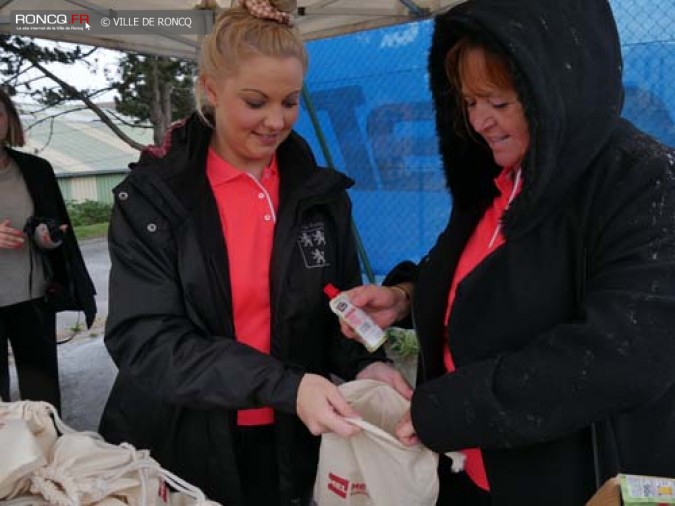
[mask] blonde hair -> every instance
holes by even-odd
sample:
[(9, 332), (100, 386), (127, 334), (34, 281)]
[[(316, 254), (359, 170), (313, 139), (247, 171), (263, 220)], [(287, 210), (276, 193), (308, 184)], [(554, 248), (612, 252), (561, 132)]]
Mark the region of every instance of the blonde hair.
[[(209, 76), (217, 79), (236, 75), (243, 60), (252, 56), (259, 55), (278, 58), (295, 57), (300, 61), (305, 73), (308, 66), (308, 58), (299, 30), (291, 25), (274, 20), (255, 17), (244, 7), (236, 7), (222, 11), (218, 16), (211, 33), (204, 41), (200, 52), (198, 76), (194, 84), (194, 91), (197, 114), (210, 125), (208, 117), (212, 115), (213, 106), (209, 102), (204, 85), (204, 78)], [(295, 7), (295, 3), (282, 0), (269, 0), (273, 7), (283, 12), (288, 12)]]
[(21, 147), (25, 145), (25, 139), (24, 130), (18, 113), (16, 108), (7, 92), (0, 88), (0, 101), (5, 107), (6, 113), (8, 117), (8, 130), (5, 139), (0, 139), (0, 144), (5, 144), (12, 147)]

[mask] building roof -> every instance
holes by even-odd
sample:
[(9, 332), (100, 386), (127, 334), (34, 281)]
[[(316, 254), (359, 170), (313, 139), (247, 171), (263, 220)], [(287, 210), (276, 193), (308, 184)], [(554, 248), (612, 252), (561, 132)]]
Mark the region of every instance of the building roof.
[[(115, 171), (127, 168), (128, 164), (138, 159), (139, 152), (115, 135), (112, 130), (89, 110), (84, 110), (53, 117), (67, 109), (57, 107), (42, 111), (36, 104), (20, 104), (19, 108), (26, 133), (27, 141), (22, 150), (43, 157), (49, 161), (57, 174), (77, 173), (96, 171)], [(152, 128), (130, 127), (116, 121), (121, 130), (141, 144), (153, 143)], [(111, 109), (102, 108), (107, 112)]]

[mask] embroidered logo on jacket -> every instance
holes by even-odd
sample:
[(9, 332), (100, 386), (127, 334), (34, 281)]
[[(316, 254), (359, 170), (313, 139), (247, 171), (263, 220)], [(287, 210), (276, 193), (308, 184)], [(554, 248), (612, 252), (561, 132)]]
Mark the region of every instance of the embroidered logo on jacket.
[(326, 259), (326, 241), (324, 223), (313, 223), (302, 226), (298, 238), (298, 245), (302, 254), (305, 265), (307, 269), (330, 266)]

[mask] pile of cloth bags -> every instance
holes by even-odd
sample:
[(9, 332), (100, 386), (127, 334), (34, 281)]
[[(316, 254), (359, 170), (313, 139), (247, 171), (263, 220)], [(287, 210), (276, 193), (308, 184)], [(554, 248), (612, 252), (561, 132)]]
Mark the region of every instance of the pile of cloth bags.
[(38, 506), (42, 505), (75, 506), (93, 505), (108, 506), (132, 505), (139, 506), (219, 506), (216, 502), (208, 501), (203, 492), (163, 468), (151, 458), (147, 450), (138, 450), (129, 444), (113, 445), (106, 443), (99, 434), (92, 432), (78, 432), (64, 424), (51, 404), (44, 402), (21, 401), (10, 403), (0, 402), (0, 503), (9, 506)]

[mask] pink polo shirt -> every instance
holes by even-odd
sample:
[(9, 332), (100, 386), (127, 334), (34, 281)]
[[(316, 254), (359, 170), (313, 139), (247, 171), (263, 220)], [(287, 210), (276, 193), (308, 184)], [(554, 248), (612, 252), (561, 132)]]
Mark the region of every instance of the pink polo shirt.
[[(279, 178), (276, 156), (269, 166), (264, 169), (260, 180), (234, 167), (221, 158), (211, 147), (207, 159), (207, 175), (217, 203), (228, 255), (235, 332), (237, 341), (244, 343), (266, 354), (270, 354), (270, 305), (269, 272), (279, 192)], [(239, 425), (263, 425), (275, 423), (272, 407), (238, 410), (237, 421)]]
[[(504, 212), (522, 188), (522, 180), (520, 176), (520, 169), (504, 168), (494, 181), (500, 193), (495, 198), (479, 222), (460, 257), (449, 292), (445, 320), (445, 335), (447, 335), (447, 327), (458, 284), (469, 274), (492, 252), (504, 244), (505, 240), (501, 232), (501, 219)], [(473, 448), (462, 451), (466, 456), (465, 467), (467, 474), (476, 485), (485, 490), (489, 490), (489, 486), (480, 449)], [(449, 346), (444, 346), (444, 362), (447, 372), (456, 370)]]

